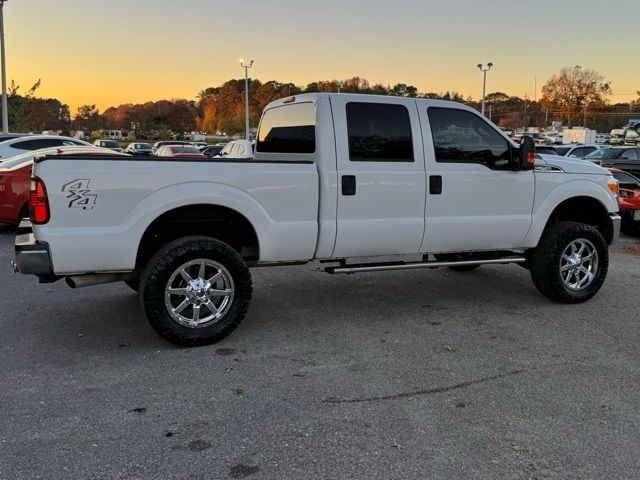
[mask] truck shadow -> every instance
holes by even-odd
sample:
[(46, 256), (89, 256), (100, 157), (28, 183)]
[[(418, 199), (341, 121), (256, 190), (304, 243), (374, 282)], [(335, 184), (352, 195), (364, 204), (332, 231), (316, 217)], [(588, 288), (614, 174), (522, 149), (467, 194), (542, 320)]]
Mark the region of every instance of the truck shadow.
[[(397, 329), (422, 331), (425, 327), (437, 325), (440, 329), (472, 327), (505, 319), (518, 324), (544, 319), (554, 322), (570, 309), (573, 315), (590, 311), (590, 303), (574, 306), (556, 304), (541, 296), (531, 284), (528, 272), (516, 266), (508, 267), (487, 267), (471, 273), (457, 273), (446, 270), (397, 272), (351, 276), (330, 276), (307, 267), (254, 270), (254, 297), (247, 317), (236, 331), (213, 347), (259, 343), (267, 335), (282, 342), (282, 337), (314, 332), (326, 332), (329, 336), (346, 329), (362, 332), (362, 342), (367, 341), (371, 328), (389, 332)], [(60, 283), (56, 287), (55, 301), (46, 306), (47, 318), (36, 320), (40, 327), (29, 331), (34, 343), (52, 345), (57, 349), (67, 349), (71, 341), (74, 355), (105, 353), (118, 356), (118, 351), (134, 349), (143, 352), (178, 349), (157, 335), (145, 319), (136, 294), (121, 283), (72, 291)], [(592, 302), (606, 302), (606, 287)]]

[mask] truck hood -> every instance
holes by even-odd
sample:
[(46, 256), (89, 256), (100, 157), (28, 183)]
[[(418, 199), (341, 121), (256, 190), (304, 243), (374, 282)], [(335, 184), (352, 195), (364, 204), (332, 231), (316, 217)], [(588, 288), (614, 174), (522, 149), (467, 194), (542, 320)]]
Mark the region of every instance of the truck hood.
[(576, 174), (606, 175), (610, 173), (605, 169), (595, 164), (591, 161), (554, 155), (542, 154), (538, 154), (536, 162), (536, 166), (545, 166), (558, 167), (567, 173)]

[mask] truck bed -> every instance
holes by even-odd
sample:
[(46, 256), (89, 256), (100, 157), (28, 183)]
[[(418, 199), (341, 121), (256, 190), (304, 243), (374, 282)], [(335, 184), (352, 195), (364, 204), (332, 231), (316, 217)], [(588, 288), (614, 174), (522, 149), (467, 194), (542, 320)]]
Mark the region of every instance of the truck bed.
[(242, 159), (205, 159), (145, 158), (124, 156), (56, 155), (38, 158), (34, 165), (34, 174), (43, 180), (46, 186), (52, 217), (46, 225), (33, 225), (37, 240), (49, 244), (54, 255), (52, 261), (57, 275), (91, 271), (129, 271), (135, 267), (138, 244), (148, 226), (163, 213), (188, 205), (220, 205), (237, 211), (246, 217), (258, 234), (261, 261), (285, 261), (313, 258), (318, 234), (318, 175), (315, 163), (306, 161), (258, 161)]

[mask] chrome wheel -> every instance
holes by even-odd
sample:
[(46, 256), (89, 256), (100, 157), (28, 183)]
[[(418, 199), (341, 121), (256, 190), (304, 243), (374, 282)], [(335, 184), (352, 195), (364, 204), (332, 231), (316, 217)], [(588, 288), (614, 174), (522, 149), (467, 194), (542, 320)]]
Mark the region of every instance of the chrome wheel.
[(565, 249), (560, 260), (560, 274), (565, 287), (573, 291), (581, 291), (588, 287), (594, 280), (598, 272), (598, 266), (599, 260), (596, 248), (592, 242), (583, 238), (572, 241)]
[(184, 326), (191, 328), (201, 328), (217, 322), (228, 312), (232, 305), (234, 297), (234, 283), (230, 272), (221, 264), (209, 259), (198, 259), (186, 263), (179, 267), (171, 276), (165, 288), (165, 304), (169, 314), (175, 321)]

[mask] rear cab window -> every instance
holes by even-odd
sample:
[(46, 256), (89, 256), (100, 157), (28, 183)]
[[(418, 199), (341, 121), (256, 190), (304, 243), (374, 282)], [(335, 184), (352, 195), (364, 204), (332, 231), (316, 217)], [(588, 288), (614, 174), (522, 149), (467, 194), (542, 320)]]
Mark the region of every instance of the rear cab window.
[(316, 113), (314, 104), (310, 102), (302, 102), (277, 106), (265, 111), (262, 117), (256, 143), (256, 153), (285, 154), (314, 154), (316, 150)]

